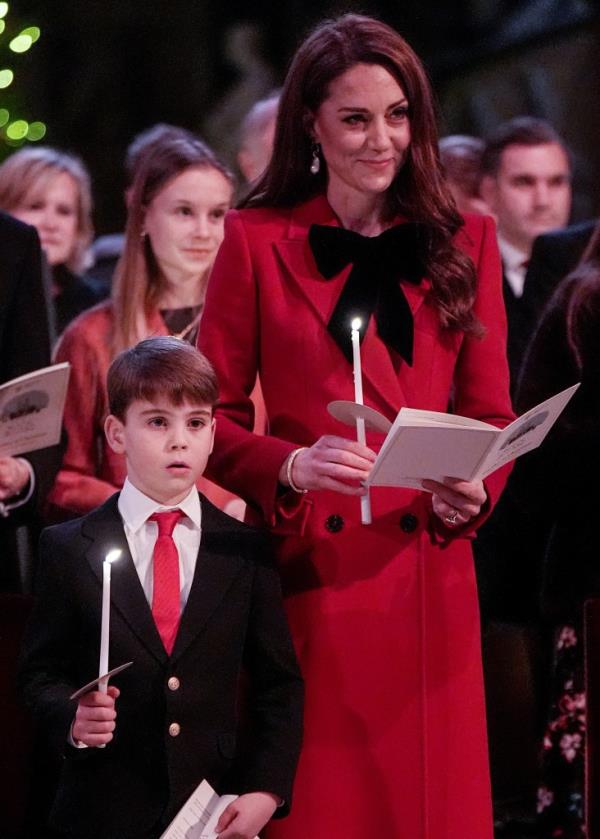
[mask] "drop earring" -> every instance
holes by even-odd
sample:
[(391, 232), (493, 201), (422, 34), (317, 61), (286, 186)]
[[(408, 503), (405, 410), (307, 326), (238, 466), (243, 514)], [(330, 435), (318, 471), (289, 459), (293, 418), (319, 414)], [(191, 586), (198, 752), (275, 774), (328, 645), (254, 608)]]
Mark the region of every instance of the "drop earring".
[(321, 164), (320, 157), (320, 152), (321, 148), (319, 143), (312, 143), (312, 158), (310, 166), (310, 172), (312, 175), (316, 175), (319, 173)]

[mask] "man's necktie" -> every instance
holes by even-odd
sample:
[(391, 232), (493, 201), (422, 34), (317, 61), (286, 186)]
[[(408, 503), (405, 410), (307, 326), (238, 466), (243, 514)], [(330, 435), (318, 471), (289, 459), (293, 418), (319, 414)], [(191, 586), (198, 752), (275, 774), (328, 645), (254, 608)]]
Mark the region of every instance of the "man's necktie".
[(154, 513), (148, 520), (157, 522), (158, 534), (153, 553), (153, 584), (152, 613), (159, 633), (167, 653), (171, 654), (177, 633), (180, 617), (180, 584), (178, 551), (172, 536), (175, 525), (185, 514), (180, 510)]

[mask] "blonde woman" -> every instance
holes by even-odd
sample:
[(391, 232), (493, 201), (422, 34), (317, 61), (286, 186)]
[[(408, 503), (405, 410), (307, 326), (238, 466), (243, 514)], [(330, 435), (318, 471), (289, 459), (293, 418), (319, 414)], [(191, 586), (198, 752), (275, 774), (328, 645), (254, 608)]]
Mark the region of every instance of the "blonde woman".
[(0, 165), (0, 209), (36, 228), (51, 271), (53, 299), (57, 333), (61, 333), (70, 321), (85, 309), (99, 301), (98, 292), (80, 276), (83, 269), (87, 250), (93, 236), (90, 176), (82, 161), (74, 155), (48, 147), (26, 147), (16, 152)]

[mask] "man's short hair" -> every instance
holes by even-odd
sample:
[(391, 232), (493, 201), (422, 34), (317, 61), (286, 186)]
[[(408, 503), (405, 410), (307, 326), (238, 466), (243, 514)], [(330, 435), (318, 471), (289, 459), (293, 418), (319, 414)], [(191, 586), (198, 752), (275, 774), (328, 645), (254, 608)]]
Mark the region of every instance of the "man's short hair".
[(128, 408), (136, 400), (152, 402), (158, 397), (163, 397), (172, 404), (179, 406), (186, 401), (191, 404), (214, 407), (218, 399), (218, 383), (214, 369), (206, 357), (188, 343), (173, 337), (154, 337), (142, 341), (135, 346), (120, 353), (113, 361), (108, 371), (107, 382), (109, 409), (111, 413), (123, 422)]
[(564, 140), (556, 130), (546, 120), (529, 116), (520, 116), (502, 123), (488, 136), (481, 159), (481, 169), (483, 175), (496, 176), (500, 168), (502, 154), (506, 148), (513, 145), (536, 146), (550, 144), (556, 144), (562, 147), (570, 161), (569, 151)]

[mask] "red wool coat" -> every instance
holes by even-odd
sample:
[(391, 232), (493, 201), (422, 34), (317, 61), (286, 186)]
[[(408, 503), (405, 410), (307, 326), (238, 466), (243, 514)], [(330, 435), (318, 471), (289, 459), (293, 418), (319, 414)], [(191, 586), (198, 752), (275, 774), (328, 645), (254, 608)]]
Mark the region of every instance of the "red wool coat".
[[(340, 224), (323, 196), (292, 209), (234, 211), (227, 216), (225, 238), (212, 273), (201, 327), (200, 346), (217, 368), (221, 391), (215, 447), (211, 460), (212, 477), (243, 497), (275, 533), (290, 625), (306, 683), (305, 738), (290, 817), (264, 831), (268, 839), (364, 839), (365, 835), (400, 839), (492, 839), (492, 830), (477, 599), (470, 540), (474, 528), (451, 532), (432, 514), (430, 494), (405, 489), (375, 488), (371, 494), (373, 525), (361, 526), (359, 499), (325, 491), (277, 495), (277, 475), (286, 454), (299, 445), (311, 446), (322, 434), (352, 434), (326, 412), (331, 399), (354, 399), (352, 368), (325, 328), (349, 272), (349, 267), (328, 282), (319, 275), (306, 237), (311, 223)], [(500, 266), (493, 224), (489, 219), (472, 216), (457, 237), (457, 244), (473, 258), (479, 278), (475, 311), (487, 330), (483, 340), (442, 330), (436, 308), (427, 300), (428, 282), (402, 285), (415, 319), (414, 362), (412, 369), (385, 347), (371, 322), (362, 346), (364, 401), (393, 420), (402, 405), (445, 412), (452, 391), (456, 412), (504, 427), (513, 417), (509, 396)], [(251, 434), (252, 412), (248, 396), (258, 370), (270, 423), (269, 437)], [(485, 481), (491, 507), (495, 503), (506, 478), (506, 468)], [(376, 449), (382, 438), (373, 433), (366, 441)]]

